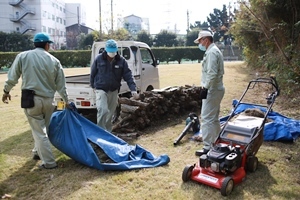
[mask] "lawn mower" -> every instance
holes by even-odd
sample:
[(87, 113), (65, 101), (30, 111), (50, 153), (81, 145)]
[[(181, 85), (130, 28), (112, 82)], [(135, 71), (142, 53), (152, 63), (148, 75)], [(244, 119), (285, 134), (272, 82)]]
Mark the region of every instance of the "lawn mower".
[[(242, 182), (246, 176), (246, 172), (252, 172), (256, 171), (258, 164), (258, 159), (256, 155), (263, 141), (263, 133), (268, 114), (271, 110), (276, 98), (279, 94), (279, 88), (275, 78), (271, 77), (269, 78), (258, 78), (250, 81), (239, 101), (234, 105), (231, 113), (225, 123), (222, 124), (220, 134), (209, 150), (206, 154), (199, 155), (199, 161), (193, 165), (189, 165), (184, 168), (182, 175), (183, 182), (191, 180), (219, 189), (222, 195), (225, 196), (229, 195), (232, 191), (235, 185)], [(259, 90), (261, 89), (260, 84), (267, 84), (271, 89), (269, 94), (266, 98), (266, 104), (252, 104), (243, 102), (245, 96), (249, 89), (254, 89), (257, 85)], [(263, 110), (263, 117), (249, 116), (240, 114), (235, 116), (236, 109), (243, 104), (249, 105), (254, 108)]]

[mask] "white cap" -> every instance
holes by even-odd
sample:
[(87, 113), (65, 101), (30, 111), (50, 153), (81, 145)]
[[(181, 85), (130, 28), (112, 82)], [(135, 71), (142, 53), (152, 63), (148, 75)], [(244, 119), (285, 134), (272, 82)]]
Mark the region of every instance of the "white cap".
[(211, 32), (206, 30), (203, 30), (199, 32), (198, 37), (195, 41), (194, 39), (194, 43), (198, 44), (200, 39), (204, 37), (213, 37), (213, 36)]

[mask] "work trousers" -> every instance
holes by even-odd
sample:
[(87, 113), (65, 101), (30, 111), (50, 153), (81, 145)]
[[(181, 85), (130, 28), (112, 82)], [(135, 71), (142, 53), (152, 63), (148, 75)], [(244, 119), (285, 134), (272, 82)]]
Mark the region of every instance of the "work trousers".
[(218, 136), (220, 132), (220, 123), (219, 118), (221, 99), (222, 101), (225, 91), (225, 89), (221, 90), (209, 90), (208, 93), (207, 98), (202, 100), (201, 117), (201, 128), (203, 143), (204, 147), (202, 148), (209, 150), (211, 146), (212, 143), (214, 143)]
[(42, 164), (47, 168), (55, 167), (57, 165), (51, 149), (51, 145), (47, 134), (50, 122), (50, 119), (53, 112), (54, 111), (53, 98), (49, 98), (37, 96), (34, 96), (34, 107), (30, 108), (24, 108), (25, 115), (26, 115), (29, 123), (31, 127), (32, 133), (34, 140), (35, 144), (34, 145), (34, 149), (31, 151), (35, 154), (38, 154), (42, 161)]
[(106, 92), (102, 90), (96, 90), (96, 97), (97, 117), (97, 125), (106, 130), (109, 132), (113, 131), (112, 130), (112, 118), (118, 104), (118, 90)]

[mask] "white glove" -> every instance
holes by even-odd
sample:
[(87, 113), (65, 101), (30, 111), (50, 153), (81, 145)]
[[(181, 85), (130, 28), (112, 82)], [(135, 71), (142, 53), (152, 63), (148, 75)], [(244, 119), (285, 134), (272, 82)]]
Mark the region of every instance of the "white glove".
[(131, 93), (132, 97), (134, 100), (138, 100), (139, 98), (139, 93), (138, 95), (137, 91), (132, 91)]

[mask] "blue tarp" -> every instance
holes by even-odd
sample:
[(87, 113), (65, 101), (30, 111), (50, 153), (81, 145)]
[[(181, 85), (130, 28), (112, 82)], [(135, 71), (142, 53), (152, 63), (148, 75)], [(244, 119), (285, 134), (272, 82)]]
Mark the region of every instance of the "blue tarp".
[[(267, 118), (272, 120), (272, 121), (265, 124), (264, 129), (264, 141), (282, 141), (291, 142), (296, 140), (300, 135), (300, 121), (298, 120), (292, 119), (273, 111), (269, 111)], [(266, 112), (266, 108), (259, 106), (241, 103), (239, 105), (234, 112), (234, 116), (250, 108), (257, 108), (264, 112)], [(228, 119), (230, 115), (220, 118), (220, 122), (223, 123)], [(235, 105), (239, 102), (237, 100), (233, 100), (233, 105)]]
[[(123, 140), (106, 131), (82, 116), (74, 109), (66, 109), (62, 111), (54, 112), (51, 118), (48, 137), (50, 141), (55, 147), (68, 156), (78, 162), (91, 167), (101, 170), (129, 170), (134, 169), (155, 167), (165, 165), (170, 162), (170, 158), (165, 154), (157, 157), (139, 145), (130, 145)], [(94, 150), (90, 144), (89, 141), (99, 146), (111, 160), (112, 160), (116, 163), (101, 163)]]

